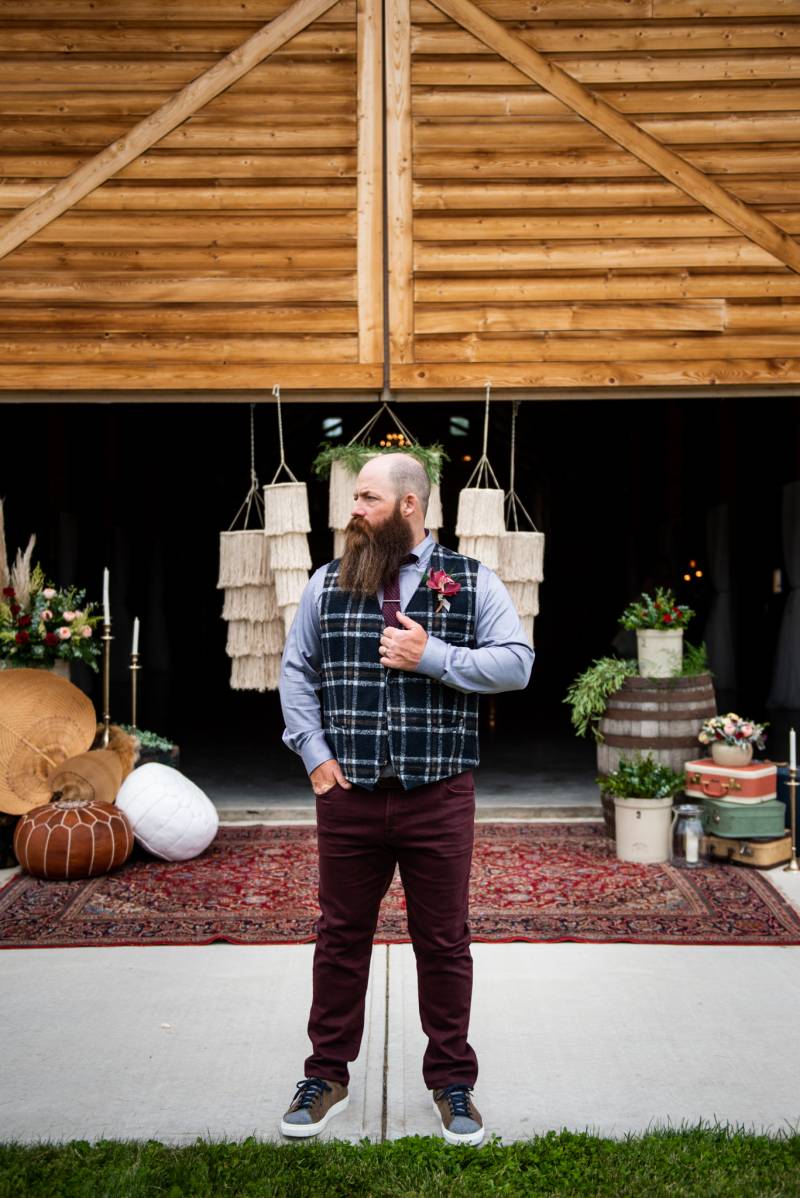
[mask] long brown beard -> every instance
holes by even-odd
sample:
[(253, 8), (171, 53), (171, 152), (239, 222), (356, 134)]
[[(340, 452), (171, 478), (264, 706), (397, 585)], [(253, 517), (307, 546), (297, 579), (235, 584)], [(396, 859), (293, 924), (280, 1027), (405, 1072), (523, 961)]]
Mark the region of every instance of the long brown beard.
[(361, 517), (353, 517), (347, 526), (345, 548), (341, 558), (338, 583), (341, 589), (358, 595), (375, 595), (379, 588), (398, 574), (400, 563), (412, 547), (412, 534), (410, 526), (400, 513), (399, 500), (392, 514), (384, 523), (377, 527), (372, 527)]

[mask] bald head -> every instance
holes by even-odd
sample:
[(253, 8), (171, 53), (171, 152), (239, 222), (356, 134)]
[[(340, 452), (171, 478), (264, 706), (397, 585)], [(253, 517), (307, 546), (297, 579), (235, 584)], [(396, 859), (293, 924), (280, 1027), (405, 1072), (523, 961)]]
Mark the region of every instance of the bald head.
[(375, 456), (367, 462), (359, 474), (359, 485), (379, 484), (383, 487), (389, 487), (397, 500), (402, 500), (411, 494), (416, 497), (423, 519), (427, 510), (431, 487), (426, 471), (419, 461), (411, 455), (398, 453)]

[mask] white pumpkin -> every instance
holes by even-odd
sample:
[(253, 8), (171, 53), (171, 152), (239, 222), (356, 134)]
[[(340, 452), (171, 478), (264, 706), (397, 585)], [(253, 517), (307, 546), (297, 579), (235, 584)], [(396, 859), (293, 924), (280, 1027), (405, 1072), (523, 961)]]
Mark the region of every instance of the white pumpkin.
[(219, 825), (219, 816), (214, 804), (198, 786), (173, 767), (151, 762), (138, 767), (125, 779), (116, 797), (116, 806), (125, 812), (132, 826), (135, 838), (147, 851), (166, 861), (182, 861), (191, 859), (203, 852), (214, 839)]

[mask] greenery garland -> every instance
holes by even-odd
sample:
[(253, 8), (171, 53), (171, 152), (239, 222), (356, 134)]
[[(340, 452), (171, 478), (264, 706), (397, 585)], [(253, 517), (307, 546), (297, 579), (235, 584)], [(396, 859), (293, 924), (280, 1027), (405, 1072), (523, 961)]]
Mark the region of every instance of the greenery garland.
[(578, 736), (585, 736), (589, 729), (598, 743), (604, 739), (597, 726), (606, 711), (608, 697), (621, 688), (626, 678), (637, 674), (638, 669), (636, 660), (605, 657), (594, 661), (591, 666), (572, 682), (563, 701), (571, 706), (571, 721)]
[(442, 445), (438, 443), (427, 446), (415, 444), (398, 447), (394, 446), (384, 447), (370, 444), (356, 443), (345, 445), (335, 445), (328, 441), (323, 441), (317, 456), (312, 463), (312, 470), (316, 476), (325, 479), (329, 477), (332, 465), (336, 461), (341, 461), (351, 474), (357, 475), (369, 459), (380, 454), (403, 453), (415, 457), (425, 469), (430, 482), (434, 485), (440, 481), (443, 462), (449, 459)]

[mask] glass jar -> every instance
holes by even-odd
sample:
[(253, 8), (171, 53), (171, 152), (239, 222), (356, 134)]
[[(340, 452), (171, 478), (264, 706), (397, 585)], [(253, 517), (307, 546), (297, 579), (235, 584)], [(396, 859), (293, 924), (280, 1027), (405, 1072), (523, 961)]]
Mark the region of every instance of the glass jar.
[(702, 850), (702, 839), (704, 835), (701, 806), (694, 803), (684, 803), (675, 807), (673, 817), (672, 852), (672, 865), (683, 868), (695, 868), (706, 865)]

